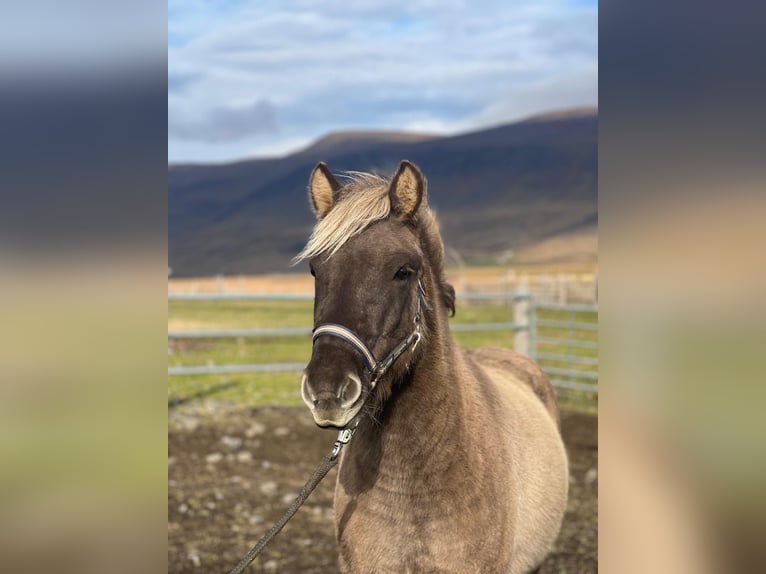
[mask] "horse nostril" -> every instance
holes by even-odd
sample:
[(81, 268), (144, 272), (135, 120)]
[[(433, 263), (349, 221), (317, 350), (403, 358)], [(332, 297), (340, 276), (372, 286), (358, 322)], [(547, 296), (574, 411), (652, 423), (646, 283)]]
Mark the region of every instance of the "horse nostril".
[(310, 407), (315, 403), (315, 397), (309, 385), (308, 376), (304, 373), (301, 380), (301, 396), (305, 404)]
[(344, 384), (339, 391), (338, 396), (344, 408), (351, 406), (359, 399), (362, 391), (362, 387), (360, 379), (356, 376), (352, 374), (349, 374)]

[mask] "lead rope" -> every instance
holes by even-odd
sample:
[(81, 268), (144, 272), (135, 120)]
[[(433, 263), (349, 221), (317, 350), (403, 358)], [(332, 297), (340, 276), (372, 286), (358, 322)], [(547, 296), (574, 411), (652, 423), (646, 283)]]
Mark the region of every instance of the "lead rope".
[(304, 503), (316, 487), (333, 467), (338, 463), (338, 459), (344, 445), (348, 443), (353, 435), (358, 424), (358, 419), (352, 427), (341, 430), (330, 454), (324, 457), (289, 508), (272, 527), (231, 571), (229, 574), (241, 574), (263, 550), (295, 514)]

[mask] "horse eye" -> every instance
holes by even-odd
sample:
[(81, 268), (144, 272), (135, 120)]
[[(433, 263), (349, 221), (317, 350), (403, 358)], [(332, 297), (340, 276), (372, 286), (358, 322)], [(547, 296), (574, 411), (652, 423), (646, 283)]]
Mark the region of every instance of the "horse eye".
[(413, 270), (408, 266), (404, 266), (399, 268), (394, 277), (395, 280), (404, 280), (408, 278), (413, 274)]
[(316, 277), (316, 275), (315, 271), (313, 267), (310, 267), (310, 273), (312, 277)]

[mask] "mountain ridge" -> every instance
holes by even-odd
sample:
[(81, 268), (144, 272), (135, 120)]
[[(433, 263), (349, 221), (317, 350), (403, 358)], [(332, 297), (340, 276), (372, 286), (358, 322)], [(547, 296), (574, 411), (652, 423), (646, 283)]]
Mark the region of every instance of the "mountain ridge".
[(577, 230), (595, 234), (597, 223), (597, 111), (558, 112), (492, 128), (449, 136), (403, 132), (373, 132), (361, 130), (328, 134), (302, 150), (279, 158), (256, 158), (221, 164), (168, 164), (169, 195), (169, 264), (176, 276), (275, 272), (289, 270), (289, 262), (307, 239), (314, 221), (307, 202), (306, 183), (311, 170), (318, 160), (326, 161), (333, 171), (374, 171), (390, 176), (401, 159), (411, 159), (422, 168), (429, 182), (429, 201), (438, 213), (446, 245), (459, 251), (469, 261), (490, 261), (509, 250), (522, 253), (537, 243)]

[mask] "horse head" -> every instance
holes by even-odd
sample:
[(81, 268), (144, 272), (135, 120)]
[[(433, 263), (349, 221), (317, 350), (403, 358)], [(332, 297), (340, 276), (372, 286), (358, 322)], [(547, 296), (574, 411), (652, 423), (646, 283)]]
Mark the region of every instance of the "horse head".
[[(309, 195), (318, 223), (307, 245), (297, 259), (308, 259), (315, 282), (314, 324), (315, 334), (312, 356), (304, 372), (301, 386), (302, 396), (319, 426), (344, 427), (352, 421), (383, 378), (390, 379), (401, 375), (416, 356), (416, 347), (420, 337), (420, 317), (426, 304), (423, 285), (430, 281), (427, 271), (429, 263), (420, 232), (421, 221), (428, 212), (426, 197), (426, 181), (418, 167), (404, 160), (390, 182), (378, 176), (356, 173), (349, 174), (345, 185), (340, 184), (322, 162), (310, 174)], [(398, 349), (400, 353), (384, 373), (379, 368)]]

